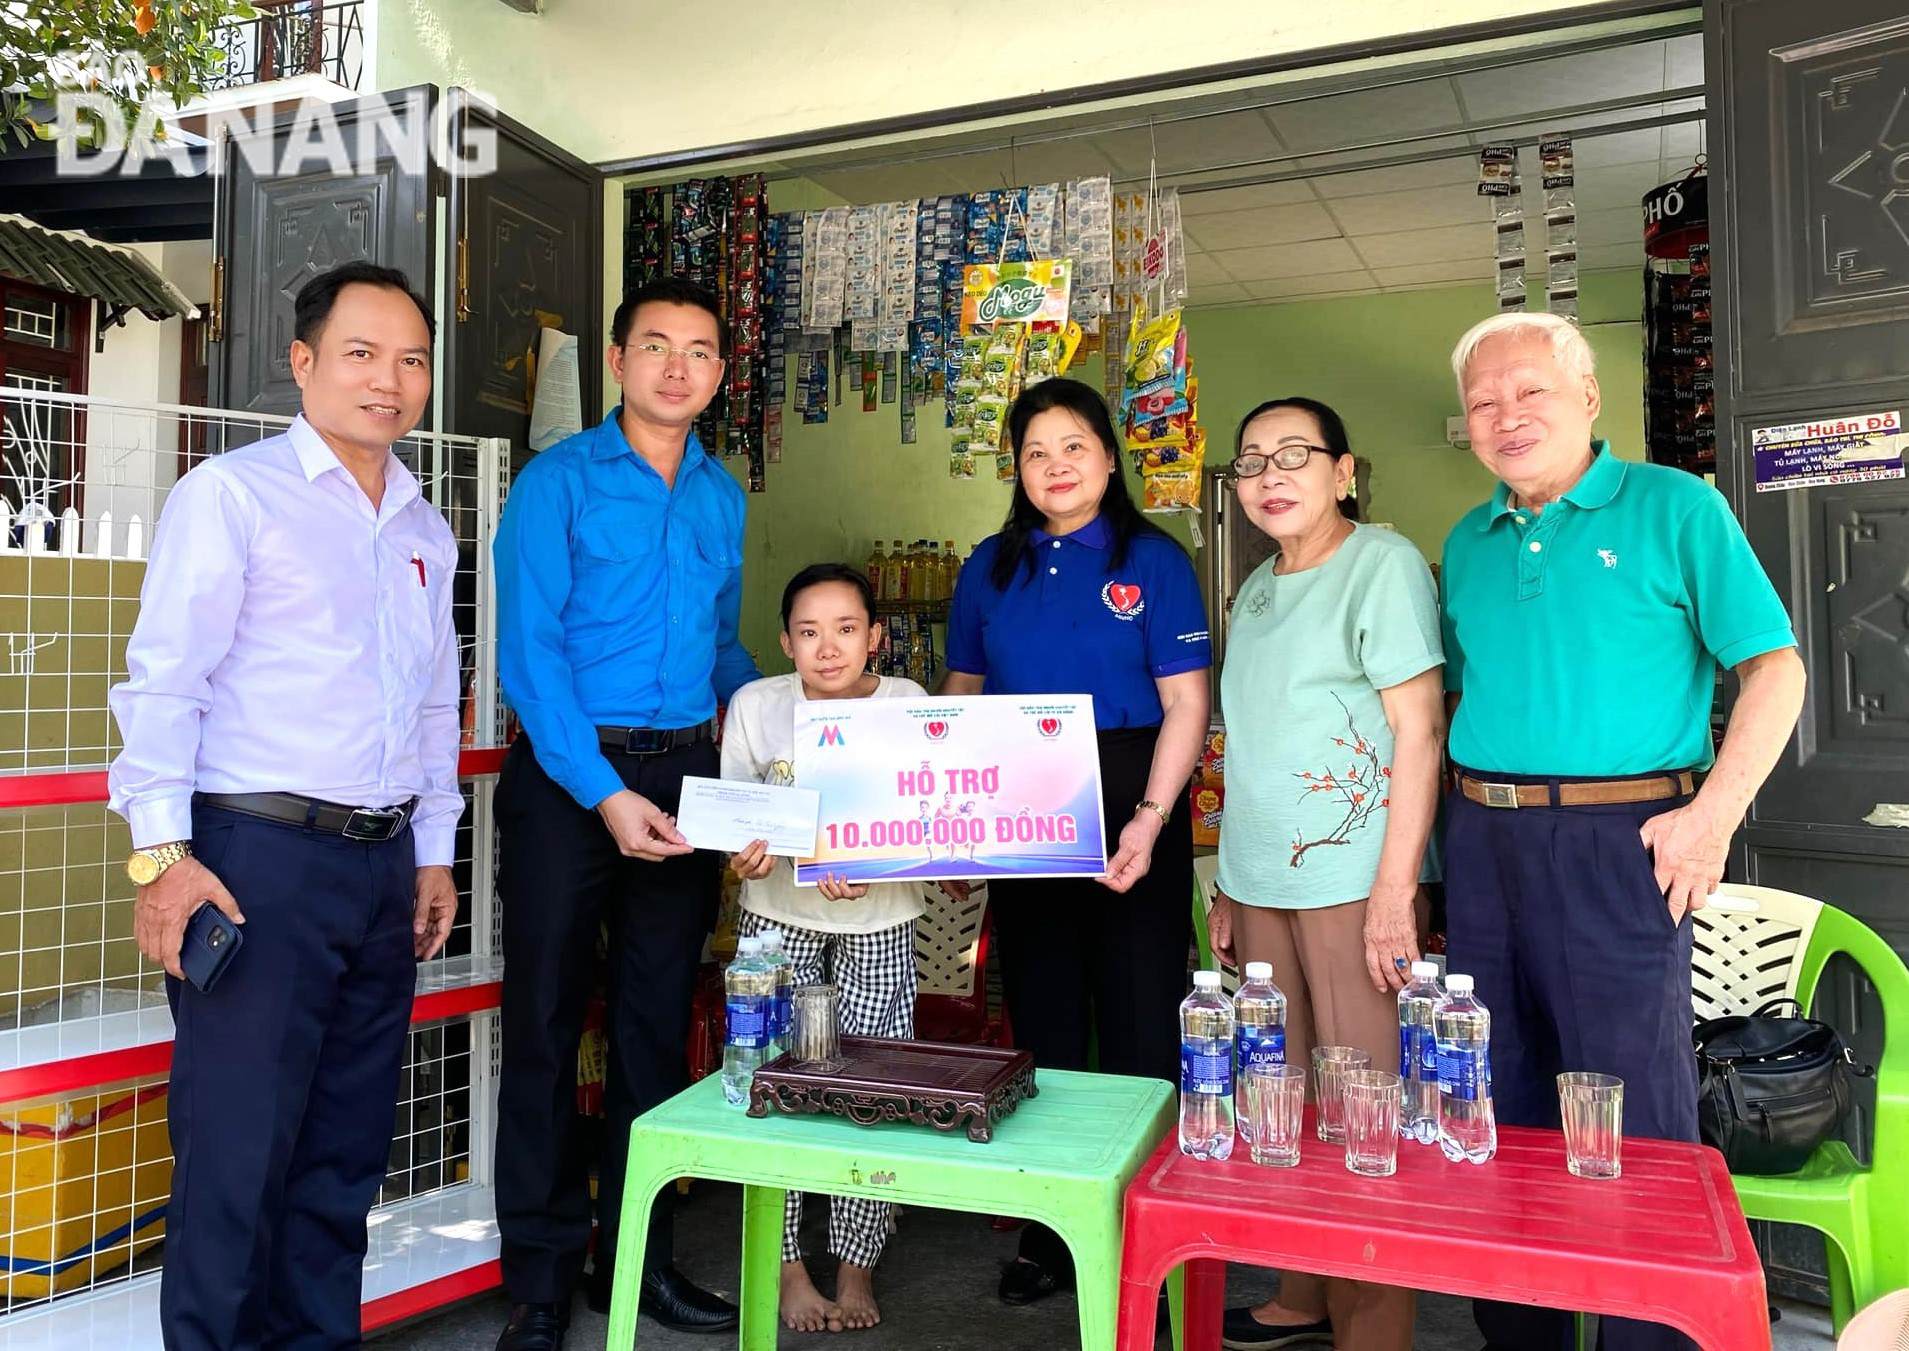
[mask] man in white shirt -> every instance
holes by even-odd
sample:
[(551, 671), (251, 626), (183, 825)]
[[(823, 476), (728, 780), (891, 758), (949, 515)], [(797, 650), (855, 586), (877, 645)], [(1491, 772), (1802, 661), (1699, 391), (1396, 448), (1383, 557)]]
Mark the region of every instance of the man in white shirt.
[[(132, 827), (136, 938), (145, 957), (165, 967), (175, 1030), (168, 1117), (175, 1159), (161, 1291), (161, 1326), (168, 1351), (357, 1345), (367, 1213), (385, 1173), (418, 959), (435, 955), (448, 935), (458, 902), (450, 868), (458, 816), (458, 651), (450, 613), (456, 548), (447, 524), (389, 448), (414, 428), (431, 394), (432, 315), (399, 271), (353, 262), (312, 279), (297, 294), (290, 361), (304, 410), (286, 433), (205, 461), (171, 489), (157, 531), (127, 656), (129, 679), (109, 696), (125, 747), (110, 768), (111, 805)], [(185, 981), (181, 954), (193, 913), (208, 903), (242, 928), (209, 991)]]

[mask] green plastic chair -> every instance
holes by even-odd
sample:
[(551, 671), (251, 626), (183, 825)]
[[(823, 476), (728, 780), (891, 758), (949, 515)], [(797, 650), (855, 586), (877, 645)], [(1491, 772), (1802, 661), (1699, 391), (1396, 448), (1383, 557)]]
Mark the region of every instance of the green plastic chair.
[(1223, 990), (1230, 995), (1236, 993), (1242, 974), (1233, 966), (1216, 963), (1208, 937), (1207, 916), (1217, 894), (1217, 854), (1204, 854), (1196, 857), (1194, 863), (1195, 882), (1192, 903), (1192, 921), (1201, 969), (1221, 971)]
[(1860, 966), (1877, 991), (1885, 1016), (1885, 1046), (1877, 1070), (1872, 1162), (1865, 1168), (1840, 1138), (1822, 1145), (1799, 1173), (1780, 1176), (1732, 1176), (1744, 1211), (1749, 1218), (1807, 1226), (1826, 1236), (1833, 1323), (1839, 1334), (1853, 1313), (1886, 1292), (1909, 1286), (1909, 967), (1877, 934), (1848, 914), (1804, 896), (1768, 888), (1726, 885), (1694, 917), (1693, 993), (1697, 1019), (1751, 1011), (1772, 999), (1791, 998), (1809, 1011), (1828, 960), (1840, 952)]

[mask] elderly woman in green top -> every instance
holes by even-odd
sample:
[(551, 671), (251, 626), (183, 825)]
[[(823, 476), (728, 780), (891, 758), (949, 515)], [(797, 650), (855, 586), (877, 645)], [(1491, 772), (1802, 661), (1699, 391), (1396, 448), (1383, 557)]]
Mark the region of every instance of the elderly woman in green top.
[[(1424, 558), (1403, 536), (1348, 520), (1339, 504), (1350, 495), (1354, 463), (1342, 420), (1330, 407), (1307, 398), (1284, 398), (1261, 404), (1242, 423), (1231, 474), (1244, 516), (1274, 540), (1278, 552), (1247, 579), (1234, 601), (1220, 687), (1227, 730), (1227, 799), (1219, 847), (1218, 899), (1209, 916), (1213, 948), (1225, 959), (1268, 961), (1288, 1001), (1288, 1062), (1308, 1065), (1315, 1044), (1358, 1046), (1388, 1069), (1398, 1057), (1395, 991), (1419, 953), (1415, 903), (1435, 816), (1443, 729), (1442, 652), (1434, 582)], [(1227, 1313), (1228, 1347), (1278, 1346), (1301, 1334), (1331, 1334), (1342, 1351), (1410, 1351), (1416, 1298), (1409, 1289), (1288, 1274), (1277, 1302)]]

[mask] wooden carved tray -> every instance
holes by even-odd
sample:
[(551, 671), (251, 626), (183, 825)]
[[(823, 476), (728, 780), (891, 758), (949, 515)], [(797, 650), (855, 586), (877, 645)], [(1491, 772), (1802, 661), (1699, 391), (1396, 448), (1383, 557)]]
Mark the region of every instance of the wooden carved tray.
[(991, 1047), (850, 1036), (840, 1038), (842, 1066), (829, 1073), (795, 1069), (786, 1053), (754, 1072), (747, 1115), (764, 1118), (772, 1110), (795, 1114), (823, 1113), (843, 1117), (859, 1125), (906, 1121), (947, 1131), (964, 1125), (970, 1141), (989, 1142), (993, 1126), (1038, 1091), (1030, 1052)]

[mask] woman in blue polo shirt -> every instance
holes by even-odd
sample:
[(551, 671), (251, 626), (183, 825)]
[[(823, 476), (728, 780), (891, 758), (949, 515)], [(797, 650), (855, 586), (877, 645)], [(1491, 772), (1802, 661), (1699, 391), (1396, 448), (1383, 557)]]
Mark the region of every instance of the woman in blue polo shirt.
[[(1118, 438), (1100, 393), (1077, 381), (1053, 378), (1024, 391), (1009, 410), (1007, 426), (1018, 472), (1005, 528), (978, 546), (958, 577), (950, 616), (945, 694), (1089, 694), (1098, 730), (1106, 837), (1112, 850), (1106, 877), (1095, 880), (995, 881), (991, 892), (1006, 998), (1016, 1040), (1043, 1068), (1086, 1069), (1093, 1044), (1101, 1071), (1176, 1080), (1179, 1052), (1176, 1008), (1185, 993), (1192, 879), (1191, 815), (1186, 790), (1208, 723), (1211, 650), (1197, 576), (1184, 550), (1138, 512), (1120, 472)], [(1064, 1243), (1047, 1227), (1030, 1223), (999, 1290), (1008, 1302), (1029, 1303), (1072, 1284), (1071, 1260)]]

